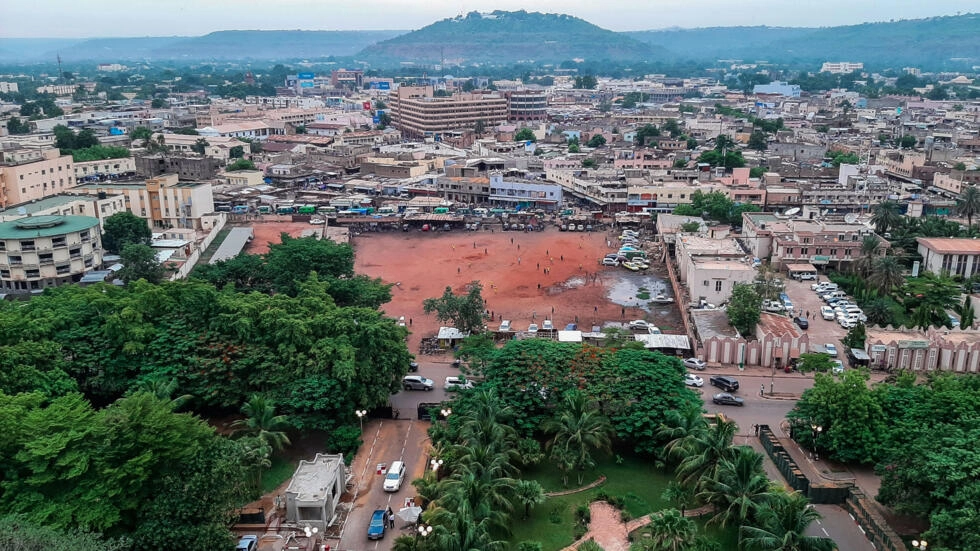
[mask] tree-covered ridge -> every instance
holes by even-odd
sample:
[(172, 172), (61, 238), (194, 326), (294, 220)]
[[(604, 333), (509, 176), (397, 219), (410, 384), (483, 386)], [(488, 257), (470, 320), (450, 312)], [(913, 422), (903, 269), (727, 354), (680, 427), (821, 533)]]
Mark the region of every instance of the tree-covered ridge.
[(466, 15), (442, 20), (417, 30), (368, 47), (358, 54), (356, 58), (382, 62), (409, 60), (424, 62), (439, 62), (443, 59), (463, 58), (467, 61), (482, 61), (500, 64), (526, 60), (559, 62), (579, 58), (590, 60), (609, 59), (641, 60), (662, 57), (662, 49), (638, 41), (623, 34), (603, 29), (584, 20), (566, 15), (521, 11), (509, 12), (497, 10), (488, 14), (473, 12)]

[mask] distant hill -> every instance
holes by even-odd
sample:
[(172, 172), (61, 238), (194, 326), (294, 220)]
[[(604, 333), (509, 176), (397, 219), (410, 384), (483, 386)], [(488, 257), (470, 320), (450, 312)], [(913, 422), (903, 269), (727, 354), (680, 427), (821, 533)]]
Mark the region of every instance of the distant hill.
[(376, 42), (394, 37), (405, 32), (397, 30), (383, 31), (261, 31), (217, 31), (200, 37), (148, 37), (69, 39), (0, 39), (0, 62), (20, 62), (53, 61), (59, 53), (65, 62), (89, 61), (103, 62), (143, 60), (268, 60), (341, 56), (349, 56)]
[(488, 14), (472, 12), (464, 16), (442, 20), (417, 30), (368, 47), (356, 55), (355, 59), (383, 65), (406, 61), (426, 64), (439, 63), (442, 59), (467, 63), (486, 63), (504, 64), (525, 61), (554, 63), (581, 58), (589, 61), (611, 59), (626, 61), (661, 58), (663, 53), (662, 49), (639, 41), (623, 34), (603, 29), (584, 20), (566, 15), (519, 11), (515, 12), (495, 11)]
[(624, 33), (638, 40), (667, 49), (677, 58), (699, 60), (740, 58), (746, 61), (763, 60), (780, 63), (799, 63), (818, 64), (823, 61), (860, 61), (871, 67), (887, 67), (917, 66), (928, 70), (980, 64), (980, 14), (964, 15), (822, 28), (724, 27), (681, 30), (658, 30)]

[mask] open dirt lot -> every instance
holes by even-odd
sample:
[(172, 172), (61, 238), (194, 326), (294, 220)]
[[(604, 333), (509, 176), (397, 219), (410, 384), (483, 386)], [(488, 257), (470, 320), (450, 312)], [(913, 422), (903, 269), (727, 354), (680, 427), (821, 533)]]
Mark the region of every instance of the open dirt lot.
[(355, 238), (356, 271), (395, 284), (392, 301), (382, 307), (392, 317), (404, 316), (411, 324), (410, 350), (416, 351), (422, 336), (434, 335), (440, 325), (434, 317), (423, 314), (422, 301), (427, 298), (440, 296), (447, 285), (460, 294), (471, 281), (481, 281), (487, 309), (493, 313), (495, 321), (488, 324), (493, 330), (502, 319), (510, 319), (515, 330), (526, 330), (529, 323), (551, 318), (556, 328), (578, 321), (580, 328), (588, 330), (595, 322), (642, 318), (647, 314), (643, 310), (613, 303), (608, 299), (609, 289), (627, 275), (621, 268), (599, 266), (598, 260), (611, 250), (606, 241), (616, 239), (609, 233), (567, 233), (549, 229), (542, 232), (392, 233), (364, 234)]

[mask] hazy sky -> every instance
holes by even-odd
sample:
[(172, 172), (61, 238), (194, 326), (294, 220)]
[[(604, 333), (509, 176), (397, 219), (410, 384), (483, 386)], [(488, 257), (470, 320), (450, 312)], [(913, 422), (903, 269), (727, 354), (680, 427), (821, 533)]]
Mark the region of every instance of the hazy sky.
[(216, 30), (239, 29), (295, 29), (318, 30), (355, 29), (416, 29), (437, 20), (472, 11), (520, 10), (570, 14), (612, 30), (636, 30), (672, 27), (690, 27), (746, 25), (799, 26), (828, 26), (894, 19), (906, 19), (980, 11), (980, 0), (583, 0), (539, 0), (533, 3), (510, 0), (98, 0), (0, 0), (0, 37), (59, 37), (200, 35)]

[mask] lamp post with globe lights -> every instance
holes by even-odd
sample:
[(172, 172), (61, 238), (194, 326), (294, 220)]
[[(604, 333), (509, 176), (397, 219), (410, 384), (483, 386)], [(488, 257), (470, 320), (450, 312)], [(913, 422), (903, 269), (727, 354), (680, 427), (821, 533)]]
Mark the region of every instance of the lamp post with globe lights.
[(911, 544), (913, 548), (919, 551), (926, 551), (928, 545), (927, 541), (923, 540), (912, 540)]
[(444, 463), (444, 460), (440, 459), (432, 459), (430, 462), (430, 467), (433, 472), (437, 472)]
[(452, 413), (452, 409), (447, 407), (440, 410), (441, 415), (444, 419), (448, 419), (448, 418)]
[(361, 433), (362, 432), (363, 434), (363, 419), (367, 412), (366, 410), (356, 410), (355, 413), (359, 420)]
[(424, 524), (420, 524), (417, 529), (416, 537), (420, 536), (423, 538), (427, 538), (433, 531), (433, 527), (429, 525)]
[(817, 440), (818, 436), (822, 433), (823, 427), (819, 425), (815, 424), (811, 424), (813, 447), (814, 460), (819, 462), (819, 455), (817, 447)]

